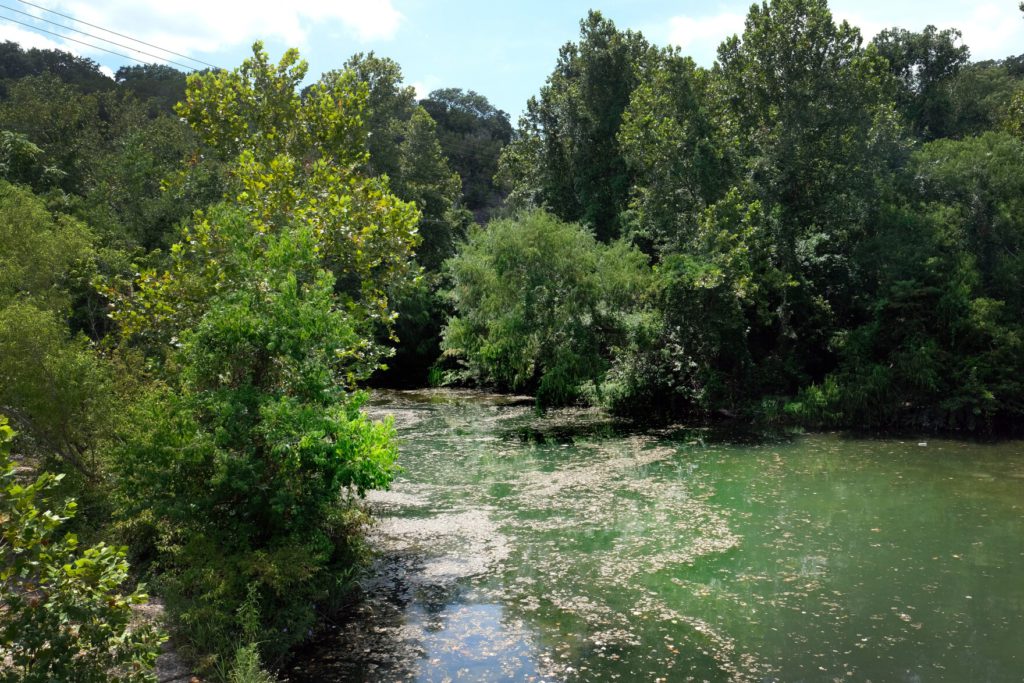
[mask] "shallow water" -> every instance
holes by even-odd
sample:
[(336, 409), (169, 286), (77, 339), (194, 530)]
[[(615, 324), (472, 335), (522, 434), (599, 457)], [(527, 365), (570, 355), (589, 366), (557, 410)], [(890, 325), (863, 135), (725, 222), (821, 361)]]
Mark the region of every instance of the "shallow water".
[(592, 411), (555, 411), (539, 418), (522, 402), (466, 392), (377, 393), (370, 408), (375, 418), (393, 414), (401, 440), (403, 473), (391, 490), (368, 497), (379, 521), (371, 536), (379, 556), (349, 619), (301, 654), (290, 681), (917, 681), (1024, 681), (1024, 443), (985, 445), (945, 440), (860, 440), (832, 434), (754, 439), (684, 428), (637, 435)]

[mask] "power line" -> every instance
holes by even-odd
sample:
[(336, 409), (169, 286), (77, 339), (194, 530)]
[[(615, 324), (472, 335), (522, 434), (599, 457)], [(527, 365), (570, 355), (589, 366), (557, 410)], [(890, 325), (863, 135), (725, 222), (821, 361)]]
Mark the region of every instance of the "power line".
[(215, 69), (220, 69), (221, 67), (187, 55), (175, 52), (147, 42), (140, 40), (128, 35), (111, 30), (101, 26), (90, 23), (62, 13), (25, 0), (16, 0), (23, 4), (34, 7), (41, 10), (90, 27), (102, 30), (106, 32), (161, 51), (196, 62)]
[(1, 4), (0, 8), (10, 11), (57, 26), (65, 30), (71, 31), (135, 52), (190, 70), (196, 70), (194, 66), (179, 63), (168, 59), (164, 56), (154, 54), (104, 38), (100, 36), (83, 31), (40, 17), (36, 17), (29, 13)]
[[(0, 16), (0, 19), (27, 27), (33, 30), (45, 33), (95, 49), (145, 65), (148, 63), (135, 57), (134, 57), (99, 46), (69, 37), (65, 35), (43, 29), (36, 26), (7, 17)], [(191, 69), (193, 67), (184, 67)]]

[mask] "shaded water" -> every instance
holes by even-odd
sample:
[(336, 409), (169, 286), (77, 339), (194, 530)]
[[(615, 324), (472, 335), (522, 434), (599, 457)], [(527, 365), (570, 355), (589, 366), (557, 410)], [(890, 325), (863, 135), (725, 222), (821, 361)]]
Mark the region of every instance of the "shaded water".
[(1024, 443), (981, 445), (950, 441), (854, 440), (830, 434), (761, 441), (719, 437), (705, 429), (631, 435), (592, 411), (557, 411), (540, 418), (528, 406), (468, 392), (378, 393), (370, 409), (374, 416), (394, 415), (405, 471), (391, 490), (369, 498), (379, 520), (372, 539), (380, 555), (351, 618), (301, 655), (290, 681), (908, 681), (1024, 681)]

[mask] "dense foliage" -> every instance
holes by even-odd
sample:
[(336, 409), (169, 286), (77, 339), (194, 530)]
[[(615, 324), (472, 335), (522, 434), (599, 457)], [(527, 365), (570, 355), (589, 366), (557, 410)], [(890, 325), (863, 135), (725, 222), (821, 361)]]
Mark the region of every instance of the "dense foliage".
[(601, 244), (582, 226), (565, 223), (539, 210), (513, 219), (497, 220), (476, 231), (448, 265), (453, 285), (450, 293), (456, 313), (444, 330), (444, 355), (457, 363), (449, 378), (477, 383), (492, 382), (507, 390), (535, 392), (541, 404), (563, 404), (580, 397), (585, 384), (599, 380), (607, 366), (610, 347), (624, 334), (625, 318), (642, 282), (645, 260), (642, 254), (621, 242), (610, 245)]
[[(771, 0), (751, 6), (742, 34), (726, 38), (711, 69), (590, 11), (514, 130), (507, 116), (476, 92), (441, 87), (419, 103), (396, 61), (362, 52), (312, 82), (294, 49), (275, 64), (259, 45), (239, 69), (185, 74), (160, 65), (125, 67), (108, 79), (93, 61), (58, 52), (0, 44), (0, 411), (11, 418), (21, 467), (56, 473), (32, 478), (4, 454), (3, 549), (5, 650), (25, 678), (143, 679), (153, 658), (153, 633), (124, 630), (132, 601), (126, 557), (166, 601), (169, 623), (204, 672), (225, 680), (267, 679), (261, 662), (276, 663), (339, 604), (362, 559), (360, 494), (389, 484), (397, 468), (392, 427), (368, 420), (361, 411), (366, 383), (405, 385), (446, 382), (533, 393), (540, 407), (585, 401), (640, 418), (764, 418), (812, 426), (1010, 433), (1024, 420), (1024, 56), (974, 63), (957, 30), (888, 28), (866, 44), (858, 28), (834, 20), (825, 0)], [(80, 503), (46, 512), (42, 492)], [(80, 553), (72, 531), (96, 545)]]
[(318, 615), (342, 589), (355, 552), (348, 538), (359, 519), (350, 496), (390, 483), (395, 455), (389, 426), (368, 422), (359, 411), (361, 396), (352, 389), (376, 368), (382, 350), (369, 339), (376, 321), (389, 318), (386, 290), (407, 271), (418, 216), (414, 208), (391, 195), (385, 182), (360, 175), (365, 160), (359, 130), (366, 89), (351, 75), (300, 94), (296, 91), (306, 67), (291, 50), (274, 66), (259, 46), (238, 71), (192, 76), (179, 112), (227, 163), (229, 199), (198, 215), (172, 250), (168, 271), (146, 271), (125, 295), (109, 290), (117, 303), (114, 314), (127, 340), (141, 339), (160, 367), (160, 381), (134, 415), (138, 430), (114, 455), (121, 513), (146, 542), (161, 571), (160, 586), (174, 617), (199, 651), (229, 656), (239, 636), (235, 615), (252, 589), (263, 606), (257, 637), (269, 655), (278, 656), (307, 635)]
[[(824, 0), (774, 0), (751, 6), (742, 34), (724, 40), (712, 69), (702, 69), (675, 50), (658, 50), (594, 12), (581, 22), (580, 40), (563, 46), (555, 69), (537, 99), (530, 101), (514, 142), (503, 151), (500, 175), (509, 188), (511, 205), (544, 207), (563, 220), (581, 220), (605, 243), (621, 234), (646, 253), (651, 265), (646, 288), (624, 339), (611, 346), (592, 397), (619, 412), (637, 415), (745, 415), (869, 429), (914, 428), (999, 432), (1013, 429), (1022, 415), (1019, 369), (1023, 314), (1019, 292), (1019, 192), (1013, 179), (1023, 177), (1019, 113), (1024, 81), (1020, 58), (972, 64), (957, 31), (888, 29), (866, 46), (857, 28), (834, 20)], [(503, 318), (486, 308), (506, 284), (494, 279), (483, 294), (459, 300), (455, 321)], [(532, 331), (513, 326), (490, 332), (488, 348), (529, 349)], [(575, 286), (553, 268), (549, 278), (533, 284), (572, 299)], [(474, 380), (508, 385), (506, 375), (482, 365)], [(462, 327), (449, 325), (447, 346), (464, 347)], [(461, 268), (472, 247), (454, 260)]]
[(140, 586), (128, 592), (122, 590), (129, 577), (125, 549), (100, 543), (80, 552), (75, 534), (59, 533), (63, 524), (75, 515), (76, 505), (73, 499), (52, 507), (53, 501), (43, 497), (58, 484), (62, 476), (45, 472), (28, 481), (9, 453), (9, 443), (15, 435), (6, 418), (0, 415), (0, 606), (0, 681), (7, 683), (45, 683), (53, 681), (140, 683), (156, 680), (150, 671), (163, 637), (149, 624), (132, 624), (132, 606), (148, 600)]

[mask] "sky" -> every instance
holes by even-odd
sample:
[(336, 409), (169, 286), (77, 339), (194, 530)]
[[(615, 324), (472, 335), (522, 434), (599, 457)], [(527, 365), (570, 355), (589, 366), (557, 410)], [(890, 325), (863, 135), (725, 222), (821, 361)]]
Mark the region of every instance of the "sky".
[[(262, 40), (275, 60), (288, 47), (297, 47), (310, 65), (311, 78), (340, 66), (353, 53), (373, 51), (398, 61), (406, 79), (422, 96), (439, 87), (455, 87), (478, 91), (515, 120), (552, 71), (561, 45), (578, 38), (580, 21), (591, 8), (600, 10), (621, 29), (639, 30), (655, 45), (677, 45), (704, 67), (713, 64), (717, 46), (725, 37), (741, 31), (750, 0), (519, 0), (512, 2), (447, 0), (147, 0), (32, 0), (33, 4), (227, 69), (240, 65), (256, 39)], [(866, 40), (886, 27), (897, 26), (917, 31), (929, 24), (960, 29), (974, 60), (996, 59), (1024, 52), (1024, 18), (1014, 0), (833, 0), (830, 5), (835, 16), (861, 28)], [(40, 21), (43, 17), (149, 53), (162, 54), (93, 27), (77, 24), (19, 0), (0, 0), (0, 40), (13, 40), (25, 47), (60, 48), (96, 60), (109, 74), (131, 61), (39, 31), (60, 33), (150, 62), (158, 60)], [(167, 54), (167, 59), (187, 64), (182, 58)]]

